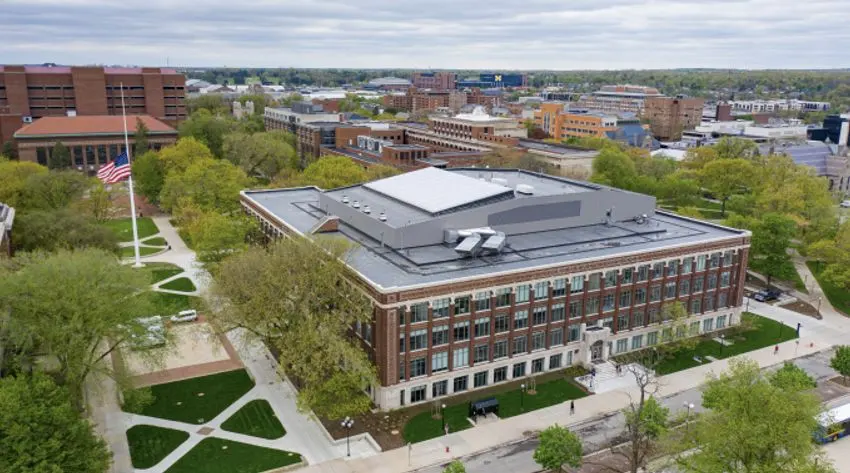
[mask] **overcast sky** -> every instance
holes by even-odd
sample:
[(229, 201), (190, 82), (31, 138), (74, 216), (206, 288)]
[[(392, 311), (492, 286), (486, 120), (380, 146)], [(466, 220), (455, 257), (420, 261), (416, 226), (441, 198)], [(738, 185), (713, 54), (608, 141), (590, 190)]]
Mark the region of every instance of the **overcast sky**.
[(594, 69), (704, 67), (725, 68), (834, 68), (850, 66), (847, 52), (850, 36), (847, 20), (849, 0), (281, 0), (0, 0), (0, 63), (128, 64), (151, 65), (275, 67), (536, 69)]

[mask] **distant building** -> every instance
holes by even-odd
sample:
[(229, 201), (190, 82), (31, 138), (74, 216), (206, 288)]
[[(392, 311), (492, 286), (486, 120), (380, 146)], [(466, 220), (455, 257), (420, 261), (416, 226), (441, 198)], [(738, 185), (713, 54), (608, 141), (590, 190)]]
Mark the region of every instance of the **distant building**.
[(197, 93), (213, 84), (203, 80), (197, 79), (187, 79), (185, 82), (186, 93)]
[(646, 98), (642, 116), (649, 121), (652, 133), (657, 139), (667, 141), (680, 139), (683, 131), (694, 129), (701, 122), (704, 103), (704, 99), (696, 98), (679, 98), (654, 96)]
[(185, 102), (185, 76), (172, 69), (153, 67), (117, 67), (0, 65), (0, 143), (10, 140), (19, 128), (42, 117), (74, 115), (84, 116), (121, 115), (121, 85), (123, 84), (126, 112), (135, 115), (149, 115), (173, 126), (187, 117)]
[(489, 72), (479, 74), (478, 78), (470, 78), (462, 79), (457, 81), (457, 88), (480, 88), (484, 89), (489, 88), (523, 88), (528, 87), (528, 82), (527, 75), (523, 73), (513, 73)]
[(412, 84), (410, 80), (394, 77), (385, 77), (383, 78), (373, 79), (363, 86), (368, 90), (380, 90), (384, 91), (397, 90), (401, 91), (409, 88)]
[(432, 117), (429, 121), (429, 129), (435, 133), (446, 136), (469, 140), (500, 143), (515, 146), (520, 138), (527, 138), (527, 130), (517, 119), (492, 116), (486, 113), (483, 107), (478, 107), (471, 113), (459, 114), (453, 117)]
[(578, 110), (564, 110), (565, 104), (558, 102), (547, 102), (542, 104), (539, 109), (534, 112), (534, 119), (535, 125), (545, 131), (551, 137), (560, 141), (571, 137), (580, 138), (586, 137), (607, 138), (635, 147), (644, 147), (649, 136), (645, 128), (636, 117), (623, 117), (598, 111)]
[(437, 110), (443, 107), (456, 112), (467, 103), (467, 94), (461, 91), (445, 89), (437, 90), (422, 90), (412, 87), (403, 93), (393, 93), (385, 95), (382, 99), (384, 107), (412, 113)]
[(423, 89), (446, 90), (455, 89), (457, 85), (457, 74), (452, 72), (414, 72), (412, 76), (412, 85), (418, 89)]
[(758, 113), (772, 113), (784, 111), (826, 111), (830, 109), (830, 103), (826, 102), (809, 101), (793, 99), (775, 99), (773, 100), (735, 100), (726, 102), (731, 106), (733, 111), (751, 114)]
[(647, 98), (654, 97), (659, 97), (663, 95), (655, 88), (651, 87), (628, 85), (608, 85), (603, 87), (598, 91), (594, 92), (590, 95), (582, 96), (575, 105), (579, 108), (602, 111), (611, 113), (624, 112), (629, 112), (641, 115), (644, 110), (644, 104)]
[(233, 115), (236, 119), (240, 119), (254, 115), (255, 111), (255, 107), (253, 101), (247, 100), (244, 105), (239, 101), (232, 102), (232, 109)]
[[(93, 175), (98, 167), (112, 160), (125, 149), (123, 116), (104, 115), (102, 116), (44, 117), (20, 129), (13, 136), (17, 143), (20, 160), (36, 162), (43, 165), (47, 164), (56, 143), (60, 142), (70, 149), (70, 167)], [(135, 131), (139, 120), (148, 128), (148, 141), (151, 149), (157, 150), (177, 142), (178, 132), (174, 128), (148, 115), (131, 115), (126, 117), (130, 146), (135, 145)]]
[(830, 115), (825, 118), (823, 122), (823, 128), (825, 129), (827, 137), (831, 142), (841, 146), (846, 146), (850, 145), (850, 114), (845, 114), (841, 115)]

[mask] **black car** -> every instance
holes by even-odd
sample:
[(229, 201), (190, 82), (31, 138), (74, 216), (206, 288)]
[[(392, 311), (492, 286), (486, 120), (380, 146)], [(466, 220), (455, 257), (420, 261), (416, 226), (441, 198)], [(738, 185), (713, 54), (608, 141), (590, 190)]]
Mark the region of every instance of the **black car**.
[(782, 292), (776, 289), (768, 289), (766, 290), (762, 290), (757, 292), (753, 295), (753, 299), (760, 302), (766, 302), (776, 300), (781, 296)]

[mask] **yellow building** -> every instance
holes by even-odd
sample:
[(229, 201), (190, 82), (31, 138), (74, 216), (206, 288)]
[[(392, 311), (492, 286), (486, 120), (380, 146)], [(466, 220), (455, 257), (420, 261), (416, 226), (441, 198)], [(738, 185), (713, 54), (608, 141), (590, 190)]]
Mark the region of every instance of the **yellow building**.
[(534, 118), (535, 124), (556, 140), (566, 139), (570, 137), (606, 137), (608, 132), (615, 132), (617, 128), (617, 117), (596, 112), (587, 112), (577, 113), (564, 111), (564, 103), (542, 103), (539, 110), (535, 111)]

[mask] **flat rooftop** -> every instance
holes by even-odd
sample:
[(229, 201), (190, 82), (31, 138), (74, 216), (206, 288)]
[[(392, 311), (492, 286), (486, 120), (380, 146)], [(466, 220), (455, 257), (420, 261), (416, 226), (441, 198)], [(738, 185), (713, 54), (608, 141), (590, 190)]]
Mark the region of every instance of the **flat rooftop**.
[[(470, 168), (446, 170), (427, 168), (365, 184), (326, 191), (314, 187), (272, 190), (243, 191), (243, 200), (249, 205), (262, 209), (303, 235), (310, 236), (316, 224), (327, 215), (339, 216), (338, 231), (326, 234), (342, 237), (355, 245), (346, 261), (352, 268), (378, 288), (387, 291), (489, 276), (496, 274), (612, 257), (629, 253), (724, 240), (732, 241), (750, 233), (655, 210), (655, 198), (598, 185), (522, 171)], [(469, 233), (488, 235), (499, 233), (505, 244), (497, 250), (470, 254), (460, 249)]]

